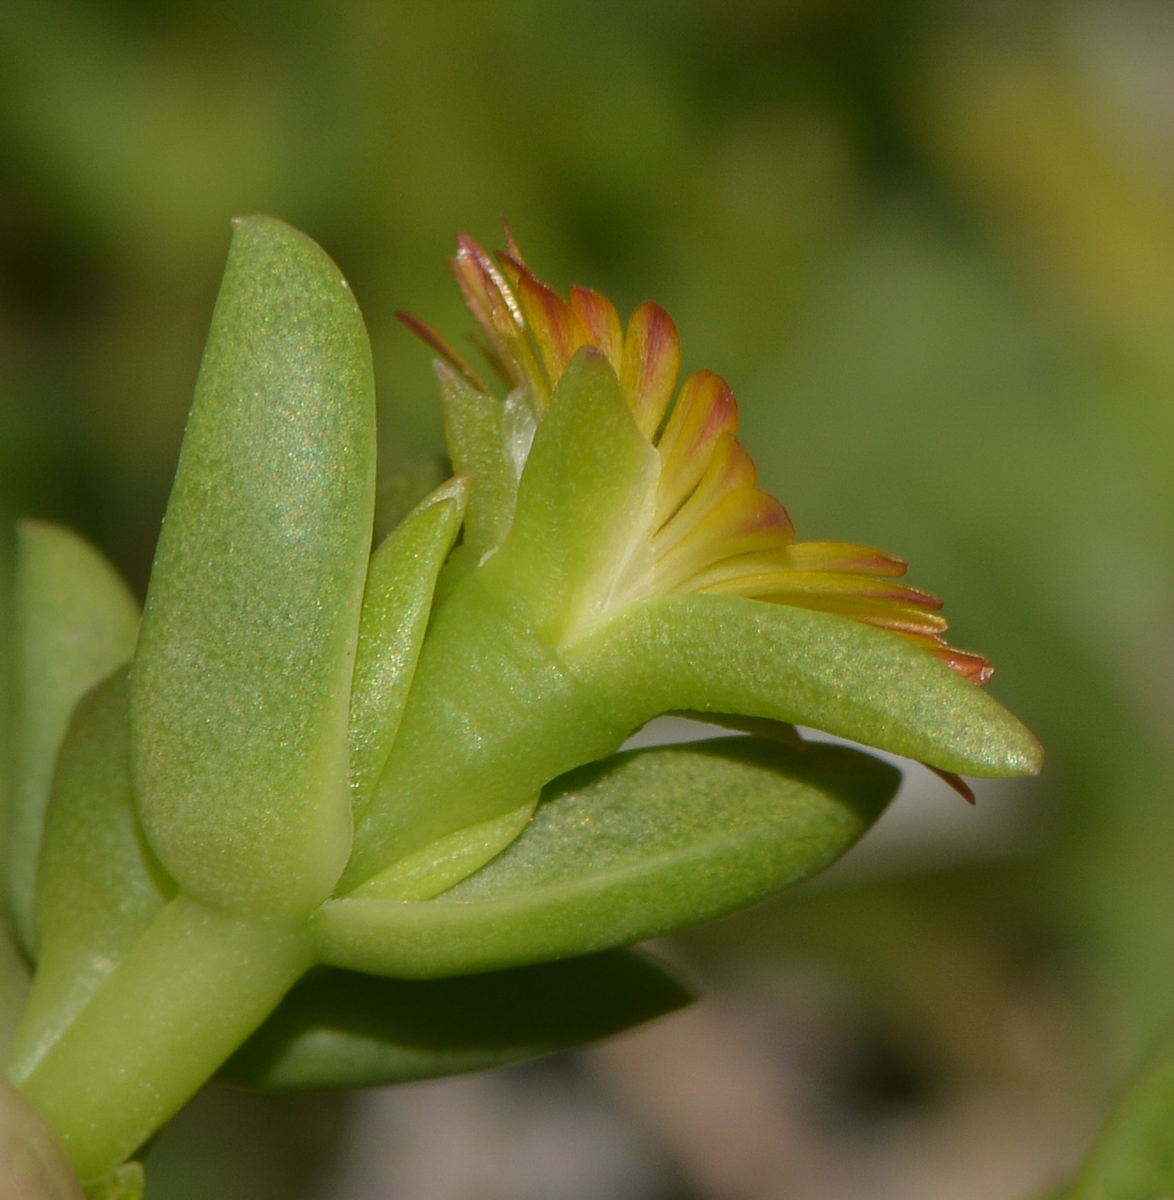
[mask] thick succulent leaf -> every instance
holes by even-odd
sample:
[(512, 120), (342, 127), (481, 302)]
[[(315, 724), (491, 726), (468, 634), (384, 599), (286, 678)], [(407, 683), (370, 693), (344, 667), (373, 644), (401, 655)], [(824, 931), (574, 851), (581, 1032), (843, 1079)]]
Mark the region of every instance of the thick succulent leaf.
[(1075, 1181), (1057, 1200), (1157, 1200), (1174, 1194), (1174, 1039), (1168, 1036), (1127, 1092), (1098, 1140)]
[(272, 1016), (221, 1069), (219, 1079), (242, 1086), (278, 1090), (363, 1087), (399, 1083), (488, 1068), (567, 1049), (605, 1037), (680, 1008), (692, 1000), (691, 992), (652, 960), (634, 951), (613, 951), (599, 955), (493, 973), (440, 980), (391, 980), (334, 969), (313, 974), (295, 987)]
[(211, 903), (250, 913), (296, 914), (308, 911), (329, 893), (346, 860), (351, 842), (347, 729), (352, 666), (370, 547), (375, 481), (374, 399), (369, 347), (357, 304), (337, 268), (314, 242), (272, 218), (254, 217), (237, 223), (154, 565), (133, 676), (131, 706), (132, 769), (142, 823), (159, 858), (185, 890)]
[(371, 558), (364, 592), (350, 702), (350, 785), (356, 813), (365, 805), (383, 769), (397, 732), (429, 617), (437, 575), (457, 536), (469, 491), (469, 478), (458, 476), (427, 497), (385, 540)]
[(623, 540), (643, 531), (642, 512), (654, 493), (658, 469), (657, 454), (639, 431), (612, 367), (600, 352), (585, 348), (577, 354), (560, 378), (536, 433), (520, 482), (513, 526), (504, 546), (481, 570), (485, 588), (523, 607), (541, 635), (558, 643), (603, 604), (629, 554)]
[(338, 966), (399, 977), (439, 977), (584, 954), (626, 944), (737, 909), (822, 868), (842, 853), (873, 823), (897, 788), (897, 770), (867, 755), (837, 746), (810, 744), (797, 748), (754, 738), (729, 738), (684, 746), (629, 752), (571, 773), (549, 786), (529, 828), (500, 856), (445, 894), (425, 902), (347, 898), (327, 903), (314, 923), (322, 958)]
[(886, 631), (831, 614), (736, 597), (673, 594), (628, 607), (563, 654), (602, 704), (615, 704), (620, 696), (646, 719), (665, 711), (687, 709), (760, 717), (812, 727), (922, 761), (942, 770), (975, 776), (1000, 777), (1037, 772), (1043, 753), (1032, 733), (994, 699), (927, 652)]
[(11, 805), (8, 848), (11, 912), (25, 950), (34, 950), (36, 874), (44, 819), (56, 756), (75, 705), (81, 696), (132, 656), (138, 631), (139, 607), (126, 586), (104, 557), (78, 535), (58, 526), (28, 520), (19, 526), (15, 586), (17, 696), (16, 700), (15, 787)]
[(503, 427), (503, 404), (495, 398), (477, 389), (439, 360), (434, 364), (439, 377), (444, 408), (447, 443), (454, 470), (460, 474), (472, 474), (474, 482), (466, 516), (464, 542), (477, 559), (499, 547), (509, 531), (515, 510), (517, 478), (513, 464), (507, 457)]
[(502, 816), (531, 800), (547, 782), (576, 765), (617, 750), (629, 729), (613, 729), (609, 713), (595, 706), (595, 698), (577, 686), (551, 646), (533, 634), (519, 613), (482, 588), (482, 570), (466, 576), (446, 599), (437, 602), (421, 652), (399, 732), (370, 804), (356, 824), (353, 853), (337, 892), (349, 892), (395, 862), (454, 832)]
[(128, 683), (125, 669), (88, 694), (79, 705), (61, 751), (46, 823), (38, 893), (39, 962), (33, 990), (9, 1052), (6, 1068), (11, 1078), (23, 1080), (90, 999), (101, 982), (118, 966), (175, 890), (150, 854), (137, 823), (130, 786), (128, 756)]

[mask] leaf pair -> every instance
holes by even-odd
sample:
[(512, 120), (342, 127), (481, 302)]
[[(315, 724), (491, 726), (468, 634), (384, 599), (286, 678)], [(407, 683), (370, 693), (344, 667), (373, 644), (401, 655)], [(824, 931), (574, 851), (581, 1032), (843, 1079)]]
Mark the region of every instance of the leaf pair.
[[(345, 282), (318, 246), (276, 221), (256, 217), (238, 224), (137, 639), (135, 605), (94, 552), (61, 531), (32, 530), (22, 551), (22, 791), (14, 897), (30, 950), (39, 942), (38, 976), (7, 1067), (54, 1122), (83, 1173), (108, 1173), (231, 1055), (227, 1077), (258, 1086), (345, 1086), (447, 1073), (575, 1044), (680, 1005), (686, 993), (657, 967), (619, 947), (742, 906), (825, 866), (865, 831), (897, 788), (897, 772), (859, 752), (752, 737), (615, 755), (626, 736), (659, 712), (683, 709), (814, 725), (968, 774), (1013, 774), (1034, 768), (1039, 749), (1019, 722), (929, 654), (885, 632), (840, 617), (726, 596), (628, 594), (623, 581), (655, 465), (607, 360), (588, 352), (571, 361), (552, 393), (528, 454), (509, 455), (509, 410), (471, 411), (450, 395), (449, 418), (470, 469), (418, 506), (371, 557), (375, 449), (372, 374), (363, 322)], [(514, 492), (498, 476), (514, 461), (526, 463)], [(467, 512), (467, 545), (449, 558)], [(43, 840), (38, 877), (28, 864)]]

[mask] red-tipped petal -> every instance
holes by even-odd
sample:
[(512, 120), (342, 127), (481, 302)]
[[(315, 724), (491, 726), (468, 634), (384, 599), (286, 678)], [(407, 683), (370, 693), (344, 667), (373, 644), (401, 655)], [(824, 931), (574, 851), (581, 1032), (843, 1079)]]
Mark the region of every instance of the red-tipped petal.
[(933, 637), (947, 629), (946, 620), (917, 606), (881, 598), (812, 592), (808, 593), (786, 592), (761, 596), (765, 600), (829, 612), (896, 633)]
[(714, 448), (724, 434), (734, 435), (737, 427), (737, 406), (732, 391), (721, 377), (703, 370), (690, 377), (682, 387), (658, 445), (661, 467), (657, 498), (657, 512), (665, 519), (683, 503), (699, 482), (707, 467)]
[(623, 331), (616, 309), (607, 298), (593, 290), (575, 286), (570, 289), (570, 304), (588, 331), (592, 343), (605, 354), (618, 376), (622, 365)]
[(522, 309), (508, 282), (487, 253), (472, 239), (463, 234), (458, 236), (458, 253), (450, 262), (465, 300), (491, 346), (490, 359), (511, 388), (526, 384), (539, 412), (549, 399), (549, 386), (529, 339)]
[(933, 654), (964, 677), (979, 686), (985, 684), (993, 675), (994, 669), (989, 660), (984, 656), (960, 650), (948, 645), (942, 637), (937, 634), (921, 635), (914, 633), (903, 633), (902, 636)]
[(984, 685), (994, 675), (994, 669), (989, 659), (982, 655), (961, 651), (949, 646), (945, 646), (932, 651), (949, 666), (978, 686)]
[(521, 312), (507, 284), (487, 254), (470, 238), (462, 234), (458, 238), (458, 253), (449, 261), (467, 305), (493, 348), (495, 365), (504, 370), (509, 386), (514, 387), (521, 383), (524, 376), (517, 349), (522, 330)]
[(504, 212), (498, 213), (506, 243), (507, 253), (517, 264), (525, 265), (523, 257), (513, 236), (511, 228)]
[(569, 304), (551, 288), (518, 263), (503, 255), (503, 266), (510, 268), (529, 330), (534, 339), (545, 367), (547, 378), (552, 388), (578, 349), (589, 342), (588, 330)]
[(847, 543), (806, 541), (792, 543), (787, 550), (791, 570), (848, 572), (879, 576), (898, 577), (905, 575), (908, 565), (906, 561), (875, 548)]
[(684, 503), (674, 510), (669, 508), (664, 489), (658, 489), (658, 507), (653, 526), (659, 526), (654, 538), (654, 553), (661, 556), (690, 532), (705, 515), (714, 508), (732, 492), (753, 489), (756, 481), (756, 470), (750, 456), (731, 434), (723, 433), (716, 442), (700, 479)]
[(676, 327), (670, 316), (658, 305), (647, 301), (637, 308), (630, 319), (621, 357), (620, 380), (641, 432), (651, 441), (660, 425), (671, 401), (680, 365), (679, 339)]

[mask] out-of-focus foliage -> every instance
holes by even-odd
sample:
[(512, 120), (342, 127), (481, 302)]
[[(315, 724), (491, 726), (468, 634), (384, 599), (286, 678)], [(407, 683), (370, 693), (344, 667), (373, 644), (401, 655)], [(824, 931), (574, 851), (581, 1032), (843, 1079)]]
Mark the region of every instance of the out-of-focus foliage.
[[(442, 424), (426, 356), (392, 320), (406, 306), (455, 337), (465, 325), (442, 261), (460, 228), (491, 243), (503, 209), (546, 279), (595, 285), (627, 306), (655, 297), (678, 319), (689, 370), (708, 365), (731, 380), (764, 485), (786, 502), (801, 536), (883, 544), (912, 560), (911, 580), (947, 597), (954, 643), (989, 653), (999, 670), (990, 689), (1025, 718), (1050, 752), (1043, 780), (1027, 799), (1046, 817), (1024, 859), (900, 895), (889, 940), (935, 952), (923, 933), (948, 896), (982, 928), (992, 906), (1059, 968), (1090, 1025), (1106, 1081), (1118, 1081), (1174, 1010), (1174, 741), (1174, 97), (1167, 78), (1174, 24), (1165, 6), (1138, 0), (935, 3), (912, 0), (728, 0), (386, 4), (356, 0), (4, 0), (0, 7), (0, 510), (66, 521), (93, 538), (141, 585), (150, 560), (233, 214), (268, 210), (302, 227), (331, 251), (353, 283), (373, 335), (388, 508), (429, 485)], [(852, 958), (853, 891), (844, 887), (833, 902), (846, 958)], [(795, 926), (821, 927), (820, 899), (792, 900)], [(875, 913), (880, 884), (861, 894), (857, 912)]]

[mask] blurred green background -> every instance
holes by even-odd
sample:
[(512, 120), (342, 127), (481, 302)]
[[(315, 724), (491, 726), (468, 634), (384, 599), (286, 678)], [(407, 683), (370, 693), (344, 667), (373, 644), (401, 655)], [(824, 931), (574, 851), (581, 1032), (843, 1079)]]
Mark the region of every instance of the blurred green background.
[[(1044, 778), (1022, 797), (1037, 817), (1015, 855), (802, 892), (679, 945), (719, 991), (751, 963), (815, 962), (848, 982), (890, 1042), (957, 1074), (1000, 1042), (1006, 995), (1045, 986), (1061, 1066), (1085, 1131), (1174, 1010), (1174, 217), (1174, 9), (1144, 0), (628, 0), (504, 0), (424, 4), (343, 0), (0, 0), (0, 511), (61, 519), (90, 536), (143, 589), (234, 214), (265, 210), (306, 229), (349, 275), (370, 326), (381, 393), (382, 450), (389, 497), (442, 450), (442, 426), (427, 354), (394, 321), (408, 307), (457, 339), (468, 325), (444, 262), (460, 229), (496, 246), (498, 212), (506, 212), (531, 265), (562, 290), (575, 281), (600, 288), (626, 312), (646, 297), (665, 304), (681, 328), (685, 368), (719, 370), (739, 394), (744, 441), (803, 536), (874, 543), (911, 559), (911, 581), (946, 597), (954, 643), (990, 654), (998, 669), (990, 690), (1032, 725), (1049, 751)], [(205, 1100), (161, 1154), (152, 1196), (292, 1196), (308, 1144), (341, 1121), (337, 1107), (234, 1110), (240, 1100)]]

